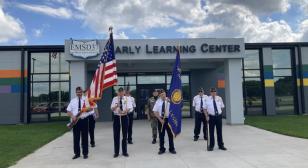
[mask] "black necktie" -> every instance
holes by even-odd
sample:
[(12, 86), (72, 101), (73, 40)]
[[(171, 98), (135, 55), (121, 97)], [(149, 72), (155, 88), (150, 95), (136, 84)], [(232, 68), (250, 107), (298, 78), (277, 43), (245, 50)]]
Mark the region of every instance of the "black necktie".
[(165, 101), (163, 101), (162, 108), (162, 117), (164, 117), (165, 111)]
[(122, 98), (121, 96), (120, 99), (120, 110), (123, 111)]
[(218, 115), (218, 111), (215, 99), (215, 97), (213, 97), (213, 102), (215, 113), (216, 117)]
[(81, 98), (79, 96), (78, 108), (78, 112), (82, 111), (81, 110)]
[(202, 96), (200, 96), (200, 102), (201, 100), (200, 105), (200, 112), (203, 112), (203, 105)]

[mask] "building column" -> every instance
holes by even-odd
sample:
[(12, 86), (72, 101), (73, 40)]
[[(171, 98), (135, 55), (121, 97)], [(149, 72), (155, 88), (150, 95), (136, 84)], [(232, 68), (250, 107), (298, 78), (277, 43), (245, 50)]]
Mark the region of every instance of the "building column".
[(263, 61), (263, 69), (264, 85), (265, 91), (264, 95), (265, 103), (263, 106), (265, 107), (266, 115), (275, 115), (276, 113), (275, 106), (276, 108), (275, 93), (274, 83), (273, 74), (273, 66), (272, 53), (272, 49), (270, 48), (264, 48), (262, 49)]
[(225, 103), (227, 124), (243, 124), (244, 122), (244, 113), (243, 104), (242, 83), (242, 69), (241, 71), (242, 66), (241, 59), (227, 59), (224, 61), (225, 77), (225, 96), (226, 98)]
[(73, 61), (71, 62), (70, 63), (70, 76), (71, 80), (70, 87), (71, 89), (70, 94), (71, 98), (74, 98), (76, 96), (75, 92), (75, 88), (78, 86), (82, 87), (82, 89), (86, 89), (86, 76), (87, 78), (86, 71), (86, 63), (83, 61)]
[(298, 111), (298, 114), (302, 114), (303, 112), (303, 106), (302, 106), (304, 102), (302, 102), (302, 82), (301, 84), (302, 79), (301, 66), (300, 62), (300, 58), (299, 54), (301, 53), (299, 47), (295, 47), (294, 51), (295, 61), (295, 76), (294, 76), (296, 79), (296, 91), (297, 103), (295, 105), (295, 110)]
[(301, 48), (301, 52), (302, 74), (302, 83), (301, 83), (303, 87), (303, 100), (300, 102), (304, 103), (303, 108), (303, 114), (308, 114), (308, 56), (307, 58), (308, 52), (308, 47), (303, 47)]

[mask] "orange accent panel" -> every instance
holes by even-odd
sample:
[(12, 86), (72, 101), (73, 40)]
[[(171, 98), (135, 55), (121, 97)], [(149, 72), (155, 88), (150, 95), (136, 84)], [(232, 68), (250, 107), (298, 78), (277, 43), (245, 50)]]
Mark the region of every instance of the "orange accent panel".
[(225, 88), (225, 80), (218, 80), (217, 86), (218, 85), (217, 87), (220, 88)]
[[(0, 70), (0, 78), (20, 78), (21, 76), (21, 71), (19, 70)], [(24, 77), (27, 77), (27, 70), (25, 70), (24, 73)]]

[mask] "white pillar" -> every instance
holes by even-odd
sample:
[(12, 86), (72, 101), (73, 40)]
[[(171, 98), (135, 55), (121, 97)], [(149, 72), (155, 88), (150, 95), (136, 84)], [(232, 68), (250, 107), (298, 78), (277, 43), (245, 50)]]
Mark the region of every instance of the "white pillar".
[(244, 124), (243, 98), (242, 85), (242, 66), (241, 59), (226, 59), (224, 63), (225, 73), (225, 96), (226, 98), (225, 103), (227, 123), (230, 124)]
[(83, 61), (73, 61), (71, 62), (70, 63), (70, 67), (71, 87), (71, 98), (74, 98), (76, 96), (75, 92), (75, 88), (78, 86), (82, 87), (82, 89), (86, 89), (86, 63)]

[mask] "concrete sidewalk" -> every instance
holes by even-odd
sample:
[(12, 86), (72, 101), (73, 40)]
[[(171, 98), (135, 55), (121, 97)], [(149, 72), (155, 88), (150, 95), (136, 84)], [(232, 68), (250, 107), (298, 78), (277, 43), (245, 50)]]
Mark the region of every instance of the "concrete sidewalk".
[[(86, 160), (82, 158), (75, 160), (71, 159), (73, 155), (72, 136), (72, 132), (67, 133), (19, 161), (13, 168), (46, 168), (50, 167), (57, 168), (85, 168), (89, 167), (94, 168), (172, 168), (234, 168), (308, 168), (308, 140), (285, 136), (269, 132), (245, 125), (235, 126), (224, 125), (223, 129), (224, 141), (228, 151), (224, 151), (218, 150), (216, 145), (214, 152), (206, 152), (206, 141), (202, 140), (195, 142), (193, 140), (193, 131), (194, 123), (193, 119), (184, 119), (183, 124), (182, 133), (175, 141), (175, 145), (177, 154), (173, 155), (169, 153), (158, 155), (158, 144), (151, 145), (151, 133), (150, 124), (146, 121), (134, 121), (133, 145), (128, 145), (129, 158), (121, 157), (113, 159), (113, 142), (112, 123), (98, 123), (96, 129), (96, 141), (97, 147), (89, 149), (89, 158)], [(165, 147), (168, 149), (168, 142)]]

